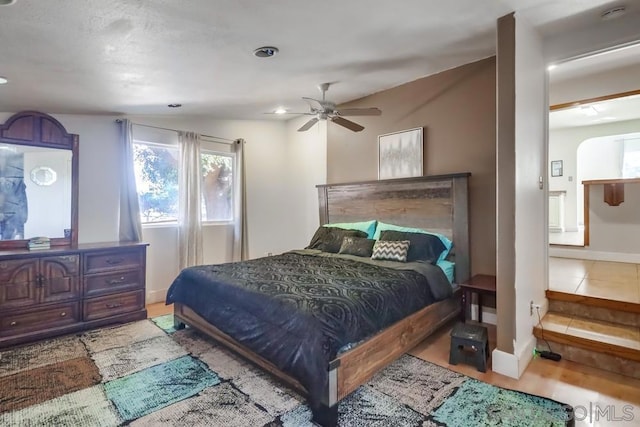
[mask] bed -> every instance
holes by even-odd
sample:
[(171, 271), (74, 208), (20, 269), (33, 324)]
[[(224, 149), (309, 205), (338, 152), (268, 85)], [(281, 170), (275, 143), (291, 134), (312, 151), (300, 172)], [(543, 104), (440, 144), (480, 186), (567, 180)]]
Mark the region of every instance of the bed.
[[(449, 293), (443, 292), (442, 272), (438, 266), (408, 265), (397, 268), (385, 264), (311, 250), (298, 250), (277, 256), (217, 266), (196, 266), (182, 271), (168, 292), (167, 303), (173, 303), (176, 327), (191, 325), (279, 378), (308, 398), (316, 422), (325, 426), (336, 425), (338, 402), (439, 327), (460, 313), (460, 292), (447, 282)], [(443, 234), (454, 242), (454, 254), (448, 255), (455, 263), (456, 283), (469, 278), (468, 173), (447, 175), (319, 186), (320, 224), (351, 223), (375, 218), (379, 222), (423, 229)], [(346, 293), (357, 293), (357, 299), (342, 298)], [(317, 289), (323, 289), (323, 295), (309, 295)]]

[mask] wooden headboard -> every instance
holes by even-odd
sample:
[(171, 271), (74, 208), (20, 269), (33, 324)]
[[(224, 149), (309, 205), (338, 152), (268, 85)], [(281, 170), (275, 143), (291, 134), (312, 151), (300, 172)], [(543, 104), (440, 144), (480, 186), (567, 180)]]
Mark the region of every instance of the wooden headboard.
[(320, 224), (363, 221), (375, 219), (380, 221), (408, 227), (414, 227), (440, 233), (450, 238), (454, 243), (456, 269), (455, 272), (456, 282), (460, 283), (470, 277), (468, 203), (468, 180), (470, 173), (455, 174), (351, 183), (318, 185)]

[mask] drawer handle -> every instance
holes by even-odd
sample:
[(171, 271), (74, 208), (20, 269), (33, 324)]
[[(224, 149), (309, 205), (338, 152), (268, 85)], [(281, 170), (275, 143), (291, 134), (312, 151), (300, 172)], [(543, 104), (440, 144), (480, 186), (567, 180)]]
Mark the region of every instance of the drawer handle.
[(121, 303), (113, 303), (109, 304), (106, 304), (106, 307), (110, 309), (112, 309), (120, 307), (124, 304)]
[(106, 263), (110, 265), (116, 265), (122, 263), (124, 260), (124, 258), (116, 258), (112, 259), (110, 258), (106, 260)]
[(115, 285), (124, 283), (126, 280), (124, 276), (123, 276), (118, 279), (114, 279), (106, 280), (106, 283), (110, 285)]
[(66, 312), (62, 312), (60, 315), (62, 317), (64, 317), (68, 314)]
[(17, 326), (18, 323), (16, 321), (12, 321), (10, 324), (10, 326)]

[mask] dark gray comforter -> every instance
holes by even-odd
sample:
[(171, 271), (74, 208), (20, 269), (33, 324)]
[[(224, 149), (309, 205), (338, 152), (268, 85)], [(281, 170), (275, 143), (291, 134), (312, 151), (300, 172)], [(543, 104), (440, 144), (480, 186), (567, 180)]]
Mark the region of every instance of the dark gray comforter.
[(405, 263), (373, 261), (367, 258), (322, 253), (318, 251), (304, 250), (291, 252), (276, 256), (229, 264), (198, 266), (184, 269), (175, 280), (168, 291), (167, 304), (177, 302), (187, 305), (218, 328), (298, 380), (308, 391), (311, 405), (317, 405), (328, 382), (327, 365), (344, 347), (361, 341), (399, 320), (434, 302), (452, 296), (452, 288), (440, 268), (426, 263)]

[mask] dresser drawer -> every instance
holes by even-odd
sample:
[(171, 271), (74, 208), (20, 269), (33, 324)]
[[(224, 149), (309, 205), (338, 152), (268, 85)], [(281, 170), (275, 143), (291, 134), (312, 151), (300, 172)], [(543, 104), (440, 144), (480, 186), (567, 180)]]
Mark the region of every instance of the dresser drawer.
[(89, 321), (108, 317), (129, 312), (140, 310), (144, 307), (144, 290), (138, 290), (88, 299), (84, 301), (84, 320)]
[(141, 269), (110, 273), (103, 273), (88, 275), (85, 278), (85, 296), (94, 296), (135, 289), (142, 288), (144, 284), (143, 272)]
[(41, 331), (71, 324), (76, 323), (80, 321), (80, 303), (76, 301), (47, 307), (25, 312), (21, 311), (14, 313), (0, 315), (0, 336), (15, 335), (22, 333), (34, 331)]
[(84, 263), (84, 274), (133, 269), (138, 269), (142, 267), (144, 262), (144, 251), (135, 249), (133, 250), (120, 250), (104, 251), (85, 254)]

